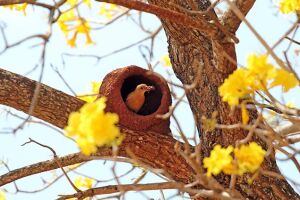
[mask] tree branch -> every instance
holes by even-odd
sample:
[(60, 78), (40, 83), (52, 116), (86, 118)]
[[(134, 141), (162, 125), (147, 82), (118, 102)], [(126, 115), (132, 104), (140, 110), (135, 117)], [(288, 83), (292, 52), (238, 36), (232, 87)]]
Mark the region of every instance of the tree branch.
[(194, 19), (194, 18), (179, 12), (168, 9), (152, 4), (147, 4), (140, 1), (132, 0), (98, 0), (96, 1), (115, 4), (131, 9), (137, 10), (153, 14), (160, 18), (179, 24), (184, 25), (188, 27), (196, 29), (202, 32), (208, 36), (212, 38), (214, 38), (218, 37), (218, 28), (213, 24), (208, 23), (205, 19)]
[[(232, 33), (235, 33), (238, 29), (242, 21), (239, 17), (237, 17), (235, 13), (229, 8), (230, 9), (226, 12), (224, 14), (221, 19), (222, 23)], [(255, 2), (255, 0), (236, 0), (232, 2), (236, 5), (236, 6), (243, 14), (245, 17), (247, 14), (253, 6)]]
[(298, 122), (293, 122), (295, 123), (290, 122), (281, 126), (276, 127), (275, 129), (277, 133), (283, 136), (284, 136), (288, 135), (292, 133), (299, 132), (300, 130), (300, 123)]
[(91, 197), (96, 195), (111, 194), (119, 192), (138, 191), (165, 189), (180, 189), (184, 188), (184, 185), (179, 183), (173, 182), (166, 182), (164, 183), (160, 183), (140, 184), (134, 184), (114, 185), (110, 185), (102, 187), (93, 188), (80, 192), (68, 195), (61, 195), (61, 197), (57, 199), (59, 200), (63, 200), (73, 198), (82, 199), (87, 197)]
[[(170, 136), (161, 135), (154, 132), (142, 132), (134, 131), (122, 128), (122, 132), (126, 134), (125, 139), (119, 147), (119, 156), (128, 157), (126, 150), (130, 150), (139, 161), (151, 167), (163, 170), (165, 175), (174, 180), (189, 184), (193, 179), (193, 171), (184, 159), (178, 154), (174, 148), (177, 141)], [(65, 127), (70, 113), (79, 109), (84, 103), (83, 101), (47, 86), (41, 83), (39, 98), (33, 111), (33, 116), (44, 120), (49, 123), (61, 128)], [(29, 109), (31, 99), (33, 95), (36, 82), (25, 77), (0, 69), (0, 103), (22, 111), (26, 113)], [(12, 171), (0, 177), (0, 186), (21, 178), (38, 173), (58, 168), (56, 161), (52, 160), (38, 163), (33, 165)], [(62, 166), (65, 166), (90, 160), (93, 157), (87, 157), (80, 154), (74, 154), (64, 157), (58, 159)], [(105, 147), (101, 147), (95, 156), (112, 156), (111, 149)]]
[[(7, 184), (22, 178), (32, 175), (52, 170), (59, 168), (55, 159), (51, 160), (36, 163), (28, 166), (13, 170), (5, 174), (0, 176), (0, 186)], [(62, 167), (91, 160), (92, 159), (79, 153), (75, 154), (70, 154), (70, 155), (59, 158), (56, 159), (61, 163)], [(107, 151), (103, 151), (104, 155), (108, 153)]]
[[(56, 127), (63, 128), (66, 126), (69, 114), (74, 111), (76, 111), (83, 106), (85, 102), (75, 97), (69, 95), (45, 85), (41, 83), (41, 88), (39, 93), (38, 100), (34, 109), (33, 108), (32, 116), (36, 117), (56, 126)], [(28, 113), (34, 93), (34, 91), (37, 82), (11, 72), (9, 72), (3, 69), (0, 69), (0, 104), (6, 105), (10, 107), (14, 108), (25, 113)]]
[[(217, 121), (221, 124), (238, 124), (241, 120), (241, 113), (238, 109), (232, 111), (227, 103), (223, 102), (218, 92), (219, 87), (229, 75), (237, 66), (229, 62), (221, 62), (224, 68), (230, 70), (219, 70), (218, 65), (217, 58), (222, 55), (222, 51), (216, 51), (214, 43), (198, 31), (189, 29), (182, 25), (170, 22), (162, 19), (162, 23), (168, 39), (169, 47), (169, 53), (172, 63), (172, 67), (177, 77), (184, 85), (193, 83), (197, 79), (195, 86), (187, 92), (187, 96), (191, 108), (194, 115), (198, 130), (200, 134), (201, 148), (201, 158), (208, 156), (215, 145), (218, 144), (225, 146), (232, 145), (237, 141), (242, 140), (247, 136), (248, 132), (242, 129), (226, 130), (217, 129), (210, 132), (204, 130), (200, 120), (203, 116), (210, 118), (215, 111), (218, 111)], [(255, 183), (249, 186), (247, 176), (239, 176), (236, 181), (236, 185), (235, 189), (241, 193), (244, 198), (255, 199), (282, 199), (283, 195), (291, 199), (298, 199), (299, 197), (286, 181), (276, 179), (272, 177), (260, 176), (255, 179)], [(263, 169), (276, 173), (280, 173), (276, 165), (275, 159), (268, 157), (263, 164)], [(223, 48), (232, 60), (236, 62), (235, 49), (233, 43), (227, 43)], [(230, 185), (230, 177), (221, 174), (215, 178), (224, 186), (227, 187)], [(201, 6), (201, 10), (207, 10), (210, 6), (210, 0), (197, 1)], [(164, 6), (168, 5), (168, 0), (147, 0), (156, 5)], [(254, 109), (249, 112), (251, 121), (257, 119), (257, 113)], [(252, 139), (267, 148), (261, 139), (256, 136)], [(184, 6), (185, 1), (177, 0), (173, 1), (180, 6)], [(196, 73), (201, 67), (201, 74)], [(262, 185), (268, 189), (261, 190)], [(223, 41), (218, 40), (221, 45)], [(281, 190), (281, 193), (276, 192)]]
[(196, 194), (204, 197), (208, 197), (216, 199), (231, 200), (236, 200), (239, 198), (232, 198), (227, 196), (229, 195), (225, 192), (221, 193), (211, 190), (199, 189), (201, 190), (195, 189), (193, 189), (191, 185), (189, 186), (176, 182), (164, 182), (162, 183), (138, 184), (111, 185), (102, 187), (93, 188), (80, 192), (75, 193), (70, 195), (61, 195), (61, 197), (57, 199), (60, 200), (64, 200), (72, 198), (83, 199), (87, 197), (91, 197), (97, 195), (107, 194), (111, 194), (120, 192), (137, 191), (154, 190), (173, 189), (177, 189), (181, 191), (187, 192), (190, 194)]

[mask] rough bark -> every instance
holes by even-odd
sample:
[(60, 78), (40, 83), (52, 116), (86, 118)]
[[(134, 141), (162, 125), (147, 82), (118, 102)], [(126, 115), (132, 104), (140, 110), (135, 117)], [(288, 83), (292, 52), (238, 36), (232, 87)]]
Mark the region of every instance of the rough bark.
[[(125, 150), (130, 150), (136, 157), (139, 161), (148, 165), (153, 168), (161, 169), (165, 171), (165, 175), (171, 179), (185, 183), (190, 183), (193, 179), (193, 172), (190, 167), (181, 156), (176, 153), (174, 146), (177, 141), (170, 136), (149, 131), (145, 132), (129, 130), (122, 127), (121, 132), (125, 133), (126, 137), (119, 148), (119, 156), (130, 157)], [(84, 103), (83, 101), (47, 86), (43, 84), (41, 86), (39, 98), (32, 115), (49, 123), (60, 128), (64, 128), (66, 126), (69, 114), (74, 111), (77, 111)], [(28, 112), (37, 82), (16, 74), (0, 69), (0, 103), (24, 112)], [(57, 168), (58, 167), (54, 160), (47, 163), (38, 163), (32, 166), (25, 167), (30, 170), (16, 170), (0, 177), (0, 186), (23, 177)], [(61, 159), (62, 166), (71, 165), (80, 162), (86, 161), (91, 159), (77, 153), (76, 157), (71, 155)], [(95, 156), (112, 156), (111, 151), (104, 147), (99, 149), (99, 153)]]
[[(139, 163), (144, 164), (154, 169), (160, 169), (165, 176), (173, 180), (184, 183), (191, 183), (194, 179), (194, 174), (191, 168), (180, 155), (178, 155), (174, 149), (174, 145), (178, 142), (171, 137), (162, 135), (152, 132), (144, 132), (134, 131), (126, 129), (122, 129), (122, 133), (126, 134), (125, 139), (119, 147), (118, 156), (131, 158), (126, 152), (129, 150), (135, 156), (134, 159)], [(59, 168), (59, 167), (55, 159), (41, 162), (11, 171), (5, 174), (0, 176), (0, 186), (10, 183), (19, 179), (24, 178), (39, 173)], [(113, 160), (111, 148), (101, 147), (98, 152), (89, 157), (83, 155), (79, 153), (58, 158), (59, 163), (63, 167), (96, 159), (108, 159), (109, 157)], [(63, 107), (60, 108), (64, 111)]]
[[(38, 96), (38, 100), (31, 114), (31, 115), (50, 123), (60, 128), (64, 128), (67, 124), (68, 116), (71, 112), (79, 109), (85, 102), (77, 98), (75, 98), (69, 95), (40, 83), (41, 87)], [(11, 107), (24, 112), (25, 113), (29, 112), (32, 101), (34, 95), (34, 91), (37, 85), (36, 82), (25, 77), (0, 69), (0, 103)]]
[[(232, 32), (236, 32), (238, 29), (242, 21), (236, 16), (232, 10), (229, 10), (223, 15), (222, 20), (223, 24)], [(234, 2), (236, 5), (244, 15), (245, 17), (255, 3), (255, 0), (235, 0)]]
[[(210, 132), (205, 132), (201, 126), (201, 116), (211, 117), (214, 111), (218, 111), (218, 123), (223, 124), (234, 124), (241, 121), (241, 114), (238, 110), (232, 113), (230, 112), (230, 108), (227, 103), (223, 102), (218, 94), (218, 88), (228, 76), (237, 67), (229, 61), (224, 62), (220, 62), (222, 55), (220, 48), (216, 48), (216, 43), (234, 60), (236, 61), (235, 47), (233, 43), (226, 42), (226, 40), (215, 41), (199, 31), (185, 26), (161, 19), (164, 28), (168, 39), (169, 47), (169, 54), (171, 59), (174, 72), (183, 84), (192, 84), (195, 79), (197, 79), (197, 84), (195, 88), (188, 91), (187, 96), (192, 110), (195, 117), (202, 144), (202, 152), (203, 156), (208, 156), (214, 145), (219, 144), (226, 146), (235, 144), (235, 141), (243, 139), (247, 135), (247, 131), (239, 129), (227, 130), (217, 130)], [(258, 177), (252, 185), (247, 184), (247, 180), (250, 176), (245, 175), (237, 180), (237, 185), (236, 189), (246, 198), (255, 199), (299, 199), (299, 197), (290, 186), (287, 181), (263, 176)], [(274, 157), (266, 159), (262, 168), (281, 174), (276, 164)], [(209, 1), (203, 0), (196, 2), (198, 6), (197, 10), (205, 11), (210, 5)], [(230, 176), (219, 175), (217, 178), (222, 185), (228, 188), (230, 180)], [(149, 2), (162, 7), (167, 7), (174, 10), (167, 1), (159, 0), (149, 0)], [(255, 1), (245, 1), (242, 4), (239, 0), (240, 6), (245, 6), (242, 11), (246, 14)], [(172, 2), (187, 9), (191, 9), (191, 5), (182, 0)], [(239, 27), (240, 21), (236, 19), (232, 19), (232, 25), (234, 32)], [(257, 116), (256, 111), (251, 111), (251, 119), (254, 120)], [(207, 16), (208, 20), (214, 14), (212, 10)], [(253, 139), (264, 145), (262, 141), (257, 138)], [(226, 17), (225, 23), (231, 23)], [(196, 73), (200, 71), (200, 75)], [(194, 19), (197, 20), (197, 15)]]

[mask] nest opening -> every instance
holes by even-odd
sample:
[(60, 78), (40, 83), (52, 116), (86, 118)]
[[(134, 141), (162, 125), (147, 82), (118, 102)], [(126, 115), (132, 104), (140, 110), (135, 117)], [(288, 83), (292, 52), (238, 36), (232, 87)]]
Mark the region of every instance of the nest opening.
[(145, 102), (144, 104), (137, 114), (142, 115), (149, 115), (153, 113), (159, 108), (161, 103), (162, 95), (161, 87), (153, 81), (141, 75), (134, 75), (125, 79), (122, 85), (121, 90), (121, 95), (124, 102), (126, 101), (126, 97), (133, 91), (135, 90), (136, 86), (143, 83), (155, 87), (155, 90), (145, 93)]

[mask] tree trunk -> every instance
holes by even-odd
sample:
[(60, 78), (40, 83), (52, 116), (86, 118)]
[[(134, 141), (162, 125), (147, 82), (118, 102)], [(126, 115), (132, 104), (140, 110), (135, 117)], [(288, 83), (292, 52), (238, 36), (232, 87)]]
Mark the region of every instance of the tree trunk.
[[(229, 145), (234, 145), (236, 141), (245, 138), (248, 132), (244, 130), (240, 129), (223, 130), (217, 129), (211, 132), (205, 132), (201, 126), (201, 120), (202, 116), (211, 117), (214, 111), (218, 112), (217, 120), (219, 124), (235, 124), (241, 122), (241, 112), (238, 110), (232, 112), (228, 104), (222, 101), (218, 93), (218, 88), (224, 81), (236, 68), (236, 64), (225, 59), (223, 55), (222, 50), (237, 63), (234, 43), (226, 41), (225, 35), (220, 32), (221, 37), (217, 39), (207, 37), (199, 31), (182, 25), (161, 19), (165, 31), (168, 39), (169, 47), (169, 54), (175, 74), (182, 83), (188, 85), (196, 81), (196, 86), (187, 92), (187, 97), (196, 120), (198, 130), (202, 144), (201, 148), (202, 157), (208, 156), (214, 145), (219, 144), (225, 147)], [(236, 189), (246, 198), (255, 199), (299, 199), (300, 197), (294, 191), (287, 181), (261, 175), (255, 179), (254, 183), (250, 185), (246, 182), (251, 176), (245, 174), (242, 178), (238, 178), (236, 185)], [(263, 164), (264, 169), (280, 174), (274, 156), (270, 156)], [(169, 5), (168, 1), (158, 0), (147, 0), (151, 3), (170, 9), (177, 9)], [(198, 10), (205, 11), (210, 5), (209, 0), (197, 0)], [(225, 187), (229, 187), (230, 180), (230, 176), (220, 175), (216, 179)], [(179, 0), (173, 3), (190, 10), (192, 6), (187, 3), (192, 1), (183, 1)], [(257, 116), (256, 110), (250, 110), (250, 118), (253, 122)], [(256, 137), (253, 140), (266, 147), (263, 141)], [(213, 10), (206, 16), (216, 16)], [(237, 29), (238, 25), (235, 23), (233, 26)], [(197, 20), (197, 15), (194, 19)]]

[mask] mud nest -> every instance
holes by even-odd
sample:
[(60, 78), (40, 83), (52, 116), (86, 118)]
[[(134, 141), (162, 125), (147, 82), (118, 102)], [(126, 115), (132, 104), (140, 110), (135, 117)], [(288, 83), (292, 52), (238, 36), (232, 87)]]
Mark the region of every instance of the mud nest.
[[(162, 119), (156, 116), (167, 113), (171, 104), (171, 98), (170, 91), (166, 82), (159, 74), (144, 69), (136, 66), (130, 66), (118, 69), (117, 69), (106, 75), (100, 88), (100, 96), (107, 96), (107, 104), (106, 111), (117, 113), (119, 116), (119, 123), (120, 125), (132, 130), (145, 131), (152, 131), (163, 134), (170, 134), (170, 128), (169, 130), (170, 120), (168, 119)], [(149, 85), (154, 86), (155, 90), (145, 94), (145, 102), (141, 109), (136, 113), (130, 110), (125, 103), (127, 95), (135, 90), (136, 86), (143, 83)]]

